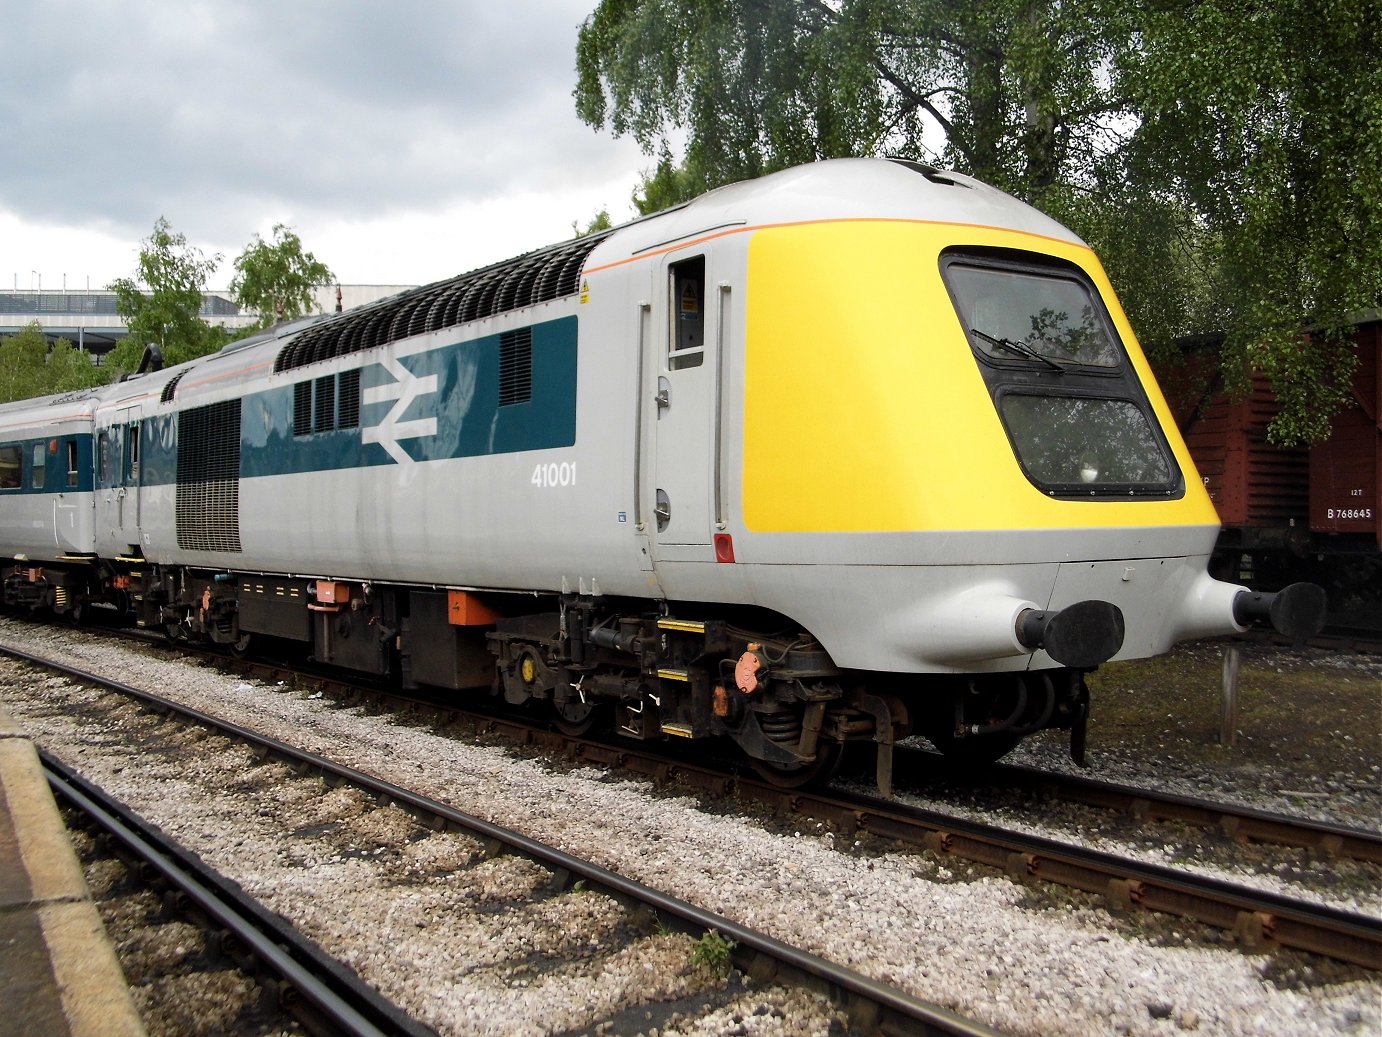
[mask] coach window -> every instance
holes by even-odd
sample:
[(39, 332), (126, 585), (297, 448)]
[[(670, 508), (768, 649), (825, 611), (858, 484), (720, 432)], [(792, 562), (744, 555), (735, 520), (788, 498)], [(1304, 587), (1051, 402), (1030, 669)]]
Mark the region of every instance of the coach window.
[(78, 444), (76, 440), (67, 440), (66, 445), (67, 469), (67, 487), (74, 487), (78, 486)]
[(40, 489), (44, 487), (46, 472), (46, 453), (44, 444), (40, 443), (34, 445), (32, 449), (32, 463), (31, 484), (34, 489)]
[(704, 359), (705, 317), (705, 256), (699, 256), (670, 266), (670, 291), (671, 329), (669, 367), (674, 370), (700, 366)]
[(21, 473), (22, 455), (20, 446), (0, 446), (0, 489), (15, 489), (21, 486)]

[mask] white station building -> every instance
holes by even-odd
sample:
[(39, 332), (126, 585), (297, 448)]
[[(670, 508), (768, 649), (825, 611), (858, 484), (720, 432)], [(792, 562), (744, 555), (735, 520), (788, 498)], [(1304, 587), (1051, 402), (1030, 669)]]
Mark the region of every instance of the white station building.
[[(50, 340), (66, 338), (78, 348), (90, 353), (98, 363), (127, 333), (125, 322), (116, 309), (114, 292), (103, 290), (0, 290), (0, 336), (15, 334), (36, 319)], [(327, 313), (353, 308), (407, 290), (412, 285), (334, 285), (317, 289), (314, 294), (318, 312)], [(254, 324), (259, 319), (256, 313), (239, 309), (227, 290), (204, 293), (200, 315), (210, 323), (223, 326), (232, 331)]]

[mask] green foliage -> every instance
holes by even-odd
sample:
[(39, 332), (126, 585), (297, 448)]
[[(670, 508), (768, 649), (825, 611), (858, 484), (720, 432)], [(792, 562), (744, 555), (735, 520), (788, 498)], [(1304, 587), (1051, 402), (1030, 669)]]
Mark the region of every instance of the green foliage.
[(647, 215), (667, 209), (690, 200), (715, 185), (703, 170), (698, 172), (692, 171), (686, 164), (678, 165), (674, 161), (669, 147), (664, 143), (661, 147), (658, 164), (652, 172), (644, 171), (640, 185), (635, 189), (632, 200), (640, 215)]
[(608, 210), (602, 208), (582, 230), (578, 223), (573, 220), (572, 229), (574, 237), (579, 238), (611, 229), (613, 224)]
[(116, 294), (117, 311), (125, 318), (130, 334), (107, 356), (107, 365), (125, 373), (137, 369), (147, 347), (156, 345), (168, 366), (214, 352), (227, 342), (225, 331), (209, 324), (199, 316), (207, 278), (219, 263), (220, 255), (206, 259), (198, 249), (188, 246), (183, 234), (173, 233), (166, 219), (159, 217), (149, 238), (142, 242), (135, 277), (117, 280), (108, 287)]
[[(1279, 443), (1316, 439), (1327, 433), (1329, 419), (1347, 397), (1354, 363), (1343, 327), (1352, 317), (1382, 303), (1382, 21), (1374, 0), (1284, 0), (1266, 5), (1240, 0), (1203, 0), (1195, 5), (1157, 6), (1144, 21), (1143, 45), (1126, 60), (1127, 82), (1143, 120), (1130, 148), (1129, 168), (1148, 192), (1155, 184), (1175, 193), (1215, 235), (1226, 359), (1240, 385), (1251, 368), (1266, 372), (1284, 409), (1270, 433)], [(1307, 343), (1299, 334), (1304, 324), (1318, 326)]]
[(107, 374), (93, 364), (89, 355), (75, 348), (69, 340), (61, 339), (50, 346), (40, 324), (33, 320), (16, 334), (0, 337), (0, 403), (25, 399), (95, 386), (105, 382)]
[(265, 242), (258, 234), (233, 263), (237, 272), (229, 287), (240, 307), (260, 313), (259, 329), (280, 321), (295, 319), (311, 312), (314, 307), (313, 288), (330, 284), (336, 279), (331, 270), (310, 252), (304, 252), (300, 238), (288, 227), (278, 223), (272, 229), (273, 243)]
[[(904, 155), (968, 172), (1034, 204), (1073, 227), (1098, 250), (1140, 335), (1155, 352), (1188, 333), (1226, 332), (1230, 373), (1242, 383), (1249, 366), (1268, 372), (1286, 408), (1272, 432), (1282, 442), (1322, 435), (1352, 368), (1339, 328), (1359, 312), (1382, 304), (1382, 23), (1373, 0), (1163, 0), (1151, 5), (1109, 0), (737, 0), (601, 0), (578, 34), (576, 102), (577, 113), (593, 126), (632, 136), (658, 163), (634, 197), (640, 212), (658, 211), (714, 187), (808, 161), (846, 155)], [(683, 158), (674, 161), (672, 145), (683, 138)], [(1325, 329), (1305, 342), (1305, 325)]]
[(668, 157), (669, 142), (679, 128), (687, 132), (684, 173), (698, 190), (823, 158), (885, 154), (945, 161), (1001, 187), (1041, 190), (1082, 175), (1101, 133), (1110, 132), (1125, 112), (1106, 71), (1110, 47), (1089, 26), (1109, 5), (1095, 0), (1037, 3), (1030, 0), (991, 0), (973, 5), (938, 0), (761, 0), (736, 3), (702, 0), (604, 0), (583, 25), (578, 39), (576, 108), (585, 122), (633, 136), (648, 153)]
[(717, 974), (727, 973), (731, 965), (731, 954), (736, 944), (712, 929), (707, 931), (696, 944), (692, 954), (692, 963), (696, 966), (704, 967)]

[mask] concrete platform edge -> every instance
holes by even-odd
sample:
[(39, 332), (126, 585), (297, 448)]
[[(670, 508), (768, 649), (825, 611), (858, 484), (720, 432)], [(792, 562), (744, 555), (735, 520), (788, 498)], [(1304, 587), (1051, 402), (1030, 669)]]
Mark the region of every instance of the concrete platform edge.
[(27, 873), (32, 896), (27, 903), (7, 905), (2, 912), (34, 912), (38, 917), (69, 1030), (73, 1037), (144, 1037), (146, 1032), (132, 1001), (112, 943), (93, 901), (33, 744), (0, 707), (0, 807), (7, 812), (16, 837), (21, 861), (13, 862)]

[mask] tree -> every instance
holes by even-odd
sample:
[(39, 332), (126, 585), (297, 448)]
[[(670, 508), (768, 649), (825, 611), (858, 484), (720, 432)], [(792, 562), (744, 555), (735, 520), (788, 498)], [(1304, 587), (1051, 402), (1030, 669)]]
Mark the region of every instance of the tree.
[(640, 185), (635, 189), (632, 200), (640, 215), (648, 215), (671, 207), (686, 201), (700, 193), (700, 188), (709, 178), (691, 171), (686, 165), (678, 165), (673, 158), (670, 148), (665, 142), (661, 145), (658, 164), (653, 171), (643, 173)]
[(207, 278), (221, 260), (219, 254), (208, 259), (188, 244), (183, 234), (173, 233), (166, 219), (159, 217), (149, 238), (142, 241), (135, 278), (118, 279), (108, 287), (115, 292), (117, 311), (125, 318), (129, 334), (108, 356), (107, 365), (125, 372), (136, 370), (148, 346), (157, 346), (166, 364), (177, 364), (214, 351), (226, 342), (225, 332), (199, 317)]
[(78, 348), (68, 339), (61, 337), (50, 347), (45, 367), (45, 383), (39, 394), (59, 393), (102, 385), (108, 381), (109, 372), (97, 366), (87, 352)]
[(89, 355), (75, 348), (69, 340), (59, 338), (51, 347), (39, 321), (32, 321), (17, 333), (0, 338), (0, 403), (25, 399), (99, 385), (106, 381), (106, 373), (93, 364)]
[(48, 342), (38, 322), (33, 320), (17, 334), (6, 336), (0, 340), (0, 400), (7, 401), (26, 399), (43, 394), (41, 378), (48, 351)]
[(278, 322), (303, 316), (316, 309), (312, 288), (331, 284), (336, 279), (331, 270), (310, 252), (304, 252), (299, 236), (282, 224), (276, 224), (272, 229), (273, 243), (265, 242), (258, 234), (233, 263), (237, 273), (229, 285), (236, 301), (241, 307), (261, 314), (256, 329)]
[(606, 208), (602, 208), (587, 224), (583, 230), (577, 221), (572, 222), (572, 230), (574, 237), (579, 238), (588, 236), (611, 229), (613, 225), (609, 212)]
[[(1145, 344), (1164, 349), (1179, 335), (1229, 330), (1228, 364), (1241, 375), (1250, 364), (1269, 373), (1286, 408), (1273, 433), (1283, 440), (1320, 436), (1349, 369), (1333, 330), (1358, 310), (1381, 302), (1378, 219), (1382, 198), (1382, 93), (1375, 0), (1285, 0), (1268, 6), (1248, 0), (1163, 0), (1150, 6), (1115, 0), (989, 0), (968, 5), (939, 0), (601, 0), (578, 35), (576, 108), (587, 123), (633, 137), (660, 162), (642, 186), (648, 212), (725, 183), (807, 161), (846, 155), (906, 155), (971, 173), (1036, 205), (1070, 225), (1099, 251)], [(1299, 331), (1308, 324), (1327, 329), (1304, 344)], [(671, 147), (683, 133), (684, 157), (675, 164)]]
[(1005, 189), (1030, 186), (1041, 189), (1073, 177), (1125, 112), (1106, 68), (1111, 48), (1095, 27), (1128, 36), (1131, 27), (1112, 16), (1103, 0), (991, 0), (973, 5), (944, 0), (690, 0), (604, 0), (582, 26), (578, 39), (576, 105), (579, 116), (593, 125), (633, 135), (648, 154), (663, 152), (678, 129), (687, 131), (685, 172), (696, 191), (803, 162), (852, 155), (890, 154), (948, 162)]
[[(1354, 363), (1348, 325), (1362, 312), (1382, 304), (1382, 22), (1375, 0), (1282, 0), (1266, 5), (1239, 0), (1154, 5), (1143, 23), (1142, 46), (1126, 55), (1124, 76), (1142, 121), (1126, 152), (1128, 177), (1144, 194), (1175, 195), (1214, 236), (1220, 305), (1215, 315), (1225, 336), (1226, 370), (1242, 389), (1249, 369), (1268, 374), (1283, 408), (1269, 435), (1286, 444), (1327, 435), (1330, 417), (1349, 396)], [(1301, 338), (1302, 325), (1313, 326), (1308, 341)]]

